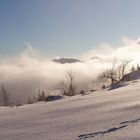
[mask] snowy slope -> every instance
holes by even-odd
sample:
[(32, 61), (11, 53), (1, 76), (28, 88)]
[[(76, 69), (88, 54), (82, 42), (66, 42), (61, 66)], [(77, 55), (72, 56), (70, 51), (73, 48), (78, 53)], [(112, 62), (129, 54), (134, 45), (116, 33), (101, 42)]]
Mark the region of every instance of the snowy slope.
[(140, 79), (140, 70), (137, 70), (133, 71), (127, 74), (122, 78), (127, 80), (125, 81), (130, 81)]
[(101, 91), (83, 96), (79, 95), (74, 97), (65, 98), (57, 101), (45, 103), (40, 103), (32, 105), (26, 105), (21, 107), (5, 108), (0, 107), (0, 140), (85, 140), (83, 139), (90, 140), (140, 140), (140, 81), (132, 81), (134, 82), (129, 82), (120, 88), (114, 90), (106, 91)]

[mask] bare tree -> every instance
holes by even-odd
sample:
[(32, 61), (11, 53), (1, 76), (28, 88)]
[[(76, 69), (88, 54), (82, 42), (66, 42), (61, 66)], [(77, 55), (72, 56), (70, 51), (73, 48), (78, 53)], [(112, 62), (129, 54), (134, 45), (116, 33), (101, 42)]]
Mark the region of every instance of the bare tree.
[(62, 81), (60, 81), (57, 85), (57, 89), (62, 90), (60, 91), (64, 94), (62, 95), (71, 96), (77, 95), (76, 94), (76, 90), (77, 88), (74, 82), (75, 78), (75, 73), (74, 75), (73, 71), (68, 71), (66, 74), (66, 79)]
[(70, 81), (70, 84), (68, 90), (68, 94), (67, 92), (68, 96), (72, 96), (76, 94), (76, 86), (74, 84), (74, 80), (75, 76), (72, 71), (68, 71), (70, 72), (67, 72), (67, 75)]
[(122, 79), (125, 74), (127, 67), (132, 60), (121, 60), (121, 62), (117, 69), (118, 77), (118, 81), (120, 81)]
[(116, 64), (116, 60), (117, 61), (115, 57), (112, 64), (112, 67), (104, 72), (99, 76), (100, 79), (105, 81), (110, 80), (111, 81), (111, 85), (112, 85), (116, 82), (118, 82), (117, 77), (116, 79), (117, 76), (115, 68)]
[(0, 96), (0, 100), (3, 106), (7, 106), (11, 104), (9, 102), (10, 98), (10, 95), (8, 91), (6, 89), (4, 85), (1, 86)]
[(63, 79), (62, 81), (58, 82), (57, 86), (57, 90), (58, 88), (64, 96), (65, 94), (66, 96), (68, 88), (66, 83)]
[(120, 64), (117, 64), (117, 60), (115, 57), (114, 60), (112, 64), (112, 67), (104, 72), (99, 76), (100, 79), (105, 81), (110, 80), (111, 81), (111, 85), (115, 85), (114, 84), (119, 82), (123, 77), (125, 74), (127, 67), (131, 61), (132, 60), (121, 60)]

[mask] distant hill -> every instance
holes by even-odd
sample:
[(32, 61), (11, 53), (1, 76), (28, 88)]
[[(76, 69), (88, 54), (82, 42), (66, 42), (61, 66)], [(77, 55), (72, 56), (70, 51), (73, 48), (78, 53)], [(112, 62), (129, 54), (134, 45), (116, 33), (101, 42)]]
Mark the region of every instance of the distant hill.
[(63, 64), (68, 63), (72, 63), (83, 62), (77, 59), (71, 58), (60, 58), (58, 59), (54, 59), (52, 60), (53, 62)]

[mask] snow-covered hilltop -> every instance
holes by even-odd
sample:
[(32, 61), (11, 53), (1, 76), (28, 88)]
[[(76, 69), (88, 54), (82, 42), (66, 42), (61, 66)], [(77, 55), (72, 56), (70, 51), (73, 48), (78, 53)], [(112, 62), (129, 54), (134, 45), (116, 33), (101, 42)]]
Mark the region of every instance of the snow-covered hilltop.
[(109, 140), (107, 139), (116, 140), (140, 140), (140, 132), (139, 134), (140, 126), (140, 80), (136, 81), (131, 81), (126, 83), (120, 88), (113, 90), (108, 91), (108, 90), (99, 91), (83, 96), (79, 95), (52, 102), (40, 103), (18, 107), (8, 108), (0, 108), (0, 139), (5, 140), (47, 140), (85, 140)]

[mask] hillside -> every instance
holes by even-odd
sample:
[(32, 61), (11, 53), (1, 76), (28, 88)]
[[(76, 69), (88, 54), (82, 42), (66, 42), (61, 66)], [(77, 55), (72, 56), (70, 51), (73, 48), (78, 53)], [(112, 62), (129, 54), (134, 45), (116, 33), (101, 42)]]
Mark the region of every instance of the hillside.
[(135, 70), (123, 76), (124, 77), (120, 80), (125, 81), (130, 81), (140, 79), (140, 70)]
[(127, 83), (126, 83), (120, 88), (113, 90), (108, 91), (106, 90), (93, 93), (83, 96), (79, 95), (52, 102), (21, 106), (22, 107), (4, 108), (0, 107), (0, 139), (5, 140), (67, 140), (110, 140), (140, 140), (140, 132), (139, 134), (140, 126), (140, 81), (132, 81)]

